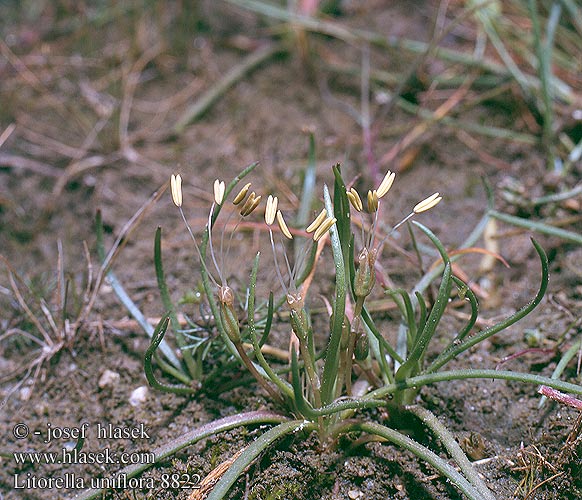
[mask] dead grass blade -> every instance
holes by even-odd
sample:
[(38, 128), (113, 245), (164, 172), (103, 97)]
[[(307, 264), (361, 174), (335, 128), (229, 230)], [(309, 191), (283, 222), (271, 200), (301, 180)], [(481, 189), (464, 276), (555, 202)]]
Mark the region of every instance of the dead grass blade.
[(183, 133), (184, 129), (191, 123), (200, 117), (229, 89), (237, 82), (247, 74), (282, 50), (282, 45), (274, 43), (260, 47), (246, 57), (237, 65), (232, 68), (213, 86), (209, 89), (195, 102), (184, 111), (174, 126), (174, 132), (179, 135)]
[(189, 495), (188, 500), (204, 500), (208, 495), (214, 486), (227, 471), (239, 456), (243, 453), (246, 447), (237, 451), (233, 456), (221, 463), (214, 469), (202, 480), (197, 489), (193, 490)]

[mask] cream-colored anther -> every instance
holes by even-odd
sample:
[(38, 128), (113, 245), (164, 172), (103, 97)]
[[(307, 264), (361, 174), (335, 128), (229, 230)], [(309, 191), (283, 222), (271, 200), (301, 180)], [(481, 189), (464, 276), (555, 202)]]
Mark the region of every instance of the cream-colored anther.
[(373, 191), (369, 190), (368, 192), (367, 199), (367, 205), (368, 211), (369, 213), (373, 213), (377, 212), (378, 208), (378, 197), (377, 192), (378, 191), (374, 190)]
[(327, 213), (325, 209), (322, 209), (322, 210), (313, 222), (306, 228), (306, 232), (310, 233), (315, 231), (318, 227), (319, 228), (322, 223), (326, 218), (327, 217)]
[(280, 229), (284, 236), (285, 236), (289, 239), (293, 239), (293, 237), (286, 223), (280, 210), (278, 210), (276, 215), (278, 224)]
[(245, 198), (248, 192), (251, 185), (251, 183), (247, 183), (239, 192), (233, 200), (233, 203), (235, 206), (240, 204)]
[(418, 203), (413, 209), (413, 213), (418, 214), (426, 211), (432, 208), (438, 204), (442, 200), (442, 196), (437, 192)]
[(313, 240), (316, 242), (320, 240), (323, 236), (333, 225), (337, 220), (337, 219), (333, 217), (329, 217), (318, 227), (313, 236)]
[(182, 179), (180, 174), (175, 175), (173, 173), (171, 176), (171, 192), (173, 203), (178, 207), (182, 207)]
[(381, 198), (387, 194), (391, 187), (394, 181), (395, 177), (395, 173), (388, 171), (377, 190), (377, 194), (378, 198)]
[(269, 195), (267, 199), (265, 211), (265, 221), (268, 226), (271, 226), (274, 222), (277, 211), (278, 202), (278, 198), (271, 195)]
[(360, 213), (363, 209), (363, 206), (362, 201), (359, 195), (353, 186), (350, 190), (346, 192), (348, 198), (351, 204), (354, 208), (356, 210)]
[(225, 185), (224, 181), (219, 181), (217, 178), (214, 182), (214, 199), (216, 203), (216, 204), (221, 205), (223, 201), (224, 197), (225, 189)]

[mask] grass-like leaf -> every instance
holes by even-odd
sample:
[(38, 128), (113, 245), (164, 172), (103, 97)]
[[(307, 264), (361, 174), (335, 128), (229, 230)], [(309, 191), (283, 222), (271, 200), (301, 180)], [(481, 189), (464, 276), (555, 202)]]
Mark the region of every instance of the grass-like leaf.
[(202, 369), (193, 357), (191, 349), (186, 348), (187, 342), (181, 330), (180, 324), (178, 320), (176, 310), (168, 290), (163, 267), (162, 248), (162, 228), (158, 227), (155, 234), (154, 245), (154, 261), (157, 283), (165, 310), (168, 311), (177, 344), (180, 349), (190, 377), (194, 380), (199, 379), (202, 375)]
[(543, 298), (547, 289), (549, 278), (548, 259), (542, 247), (532, 238), (532, 242), (541, 262), (542, 274), (540, 287), (535, 297), (527, 304), (504, 320), (473, 335), (467, 338), (462, 342), (441, 353), (431, 364), (425, 371), (425, 373), (431, 373), (436, 371), (451, 360), (470, 348), (497, 333), (509, 327), (526, 316), (537, 307)]
[(150, 345), (146, 351), (144, 357), (144, 371), (149, 384), (154, 388), (163, 392), (168, 392), (178, 394), (191, 394), (196, 391), (191, 386), (183, 385), (168, 385), (158, 381), (154, 374), (152, 363), (152, 358), (163, 339), (170, 320), (170, 315), (166, 314), (159, 322), (154, 331)]

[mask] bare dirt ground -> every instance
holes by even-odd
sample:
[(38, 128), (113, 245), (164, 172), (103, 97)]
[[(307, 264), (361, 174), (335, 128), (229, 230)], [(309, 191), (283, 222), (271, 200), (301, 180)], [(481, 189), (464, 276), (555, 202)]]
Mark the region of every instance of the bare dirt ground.
[[(199, 424), (238, 412), (274, 407), (261, 392), (247, 385), (218, 395), (209, 389), (191, 398), (148, 391), (144, 400), (132, 406), (130, 396), (137, 387), (147, 386), (141, 361), (149, 340), (105, 283), (82, 326), (59, 352), (36, 367), (39, 330), (16, 297), (7, 271), (17, 272), (30, 287), (17, 283), (43, 328), (52, 331), (39, 299), (56, 315), (59, 259), (70, 284), (66, 311), (73, 323), (87, 270), (84, 241), (96, 274), (98, 269), (94, 224), (96, 211), (102, 211), (107, 249), (136, 210), (178, 170), (184, 178), (184, 207), (195, 232), (204, 228), (215, 178), (229, 180), (253, 160), (261, 163), (249, 178), (262, 193), (277, 192), (287, 212), (296, 210), (308, 154), (307, 127), (315, 132), (318, 184), (334, 182), (330, 166), (340, 161), (346, 179), (355, 179), (361, 187), (375, 185), (388, 168), (398, 172), (384, 223), (395, 223), (420, 199), (438, 190), (445, 201), (421, 220), (452, 250), (468, 236), (488, 206), (481, 178), (493, 185), (497, 208), (518, 215), (570, 220), (569, 230), (580, 232), (580, 198), (532, 212), (509, 203), (502, 195), (509, 180), (517, 181), (529, 198), (573, 187), (580, 178), (580, 163), (564, 178), (548, 173), (540, 145), (488, 137), (442, 123), (431, 123), (396, 155), (394, 149), (423, 119), (396, 106), (387, 109), (385, 98), (420, 55), (401, 49), (369, 50), (370, 72), (385, 71), (387, 81), (369, 78), (371, 130), (368, 142), (361, 126), (362, 65), (368, 49), (327, 36), (290, 32), (258, 15), (220, 2), (98, 5), (42, 1), (0, 5), (0, 252), (9, 266), (0, 276), (0, 397), (0, 499), (70, 498), (76, 488), (14, 488), (28, 477), (51, 478), (67, 472), (85, 480), (105, 476), (119, 467), (99, 464), (16, 464), (13, 451), (54, 451), (75, 443), (73, 438), (46, 444), (33, 430), (90, 424), (85, 450), (110, 449), (112, 453), (148, 451)], [(423, 389), (421, 398), (464, 443), (471, 436), (485, 446), (476, 458), (489, 460), (478, 467), (498, 498), (581, 499), (581, 443), (564, 448), (578, 415), (575, 410), (551, 404), (539, 411), (536, 387), (500, 381), (474, 381), (441, 384)], [(264, 455), (240, 478), (229, 498), (332, 499), (460, 499), (460, 495), (426, 465), (394, 447), (372, 442), (356, 448), (322, 450), (314, 439), (288, 439)], [(525, 331), (536, 331), (543, 349), (506, 361), (504, 368), (551, 375), (562, 353), (580, 336), (580, 248), (555, 237), (537, 236), (552, 260), (550, 290), (542, 305), (526, 320), (455, 361), (457, 367), (493, 368), (503, 359), (528, 348)], [(156, 226), (163, 226), (167, 280), (176, 300), (198, 287), (197, 258), (168, 193), (164, 194), (130, 235), (112, 267), (130, 295), (149, 318), (163, 314), (153, 267), (153, 238)], [(494, 272), (474, 282), (482, 288), (480, 317), (483, 324), (514, 311), (536, 294), (540, 268), (527, 232), (498, 224), (499, 250), (512, 267), (496, 266)], [(257, 428), (227, 432), (190, 448), (143, 474), (155, 487), (118, 490), (106, 498), (188, 498), (190, 490), (162, 486), (162, 474), (175, 471), (204, 476), (257, 434)], [(439, 2), (375, 2), (346, 2), (337, 22), (390, 36), (430, 42)], [(472, 86), (449, 114), (453, 119), (540, 136), (540, 127), (529, 111), (509, 92), (481, 100), (484, 91)], [(174, 126), (187, 108), (253, 52), (277, 43), (280, 51), (237, 80), (199, 118), (175, 135)], [(400, 95), (434, 111), (459, 89), (431, 83), (456, 65), (428, 56)], [(412, 250), (405, 230), (384, 253), (383, 270), (396, 285), (411, 289), (419, 271), (397, 248)], [(254, 251), (268, 240), (258, 223), (237, 242), (230, 271), (235, 282), (245, 283)], [(470, 21), (446, 35), (442, 45), (464, 51), (475, 40)], [(96, 439), (97, 424), (131, 429), (146, 426), (148, 437)], [(388, 332), (396, 332), (398, 318), (379, 303)], [(463, 270), (477, 278), (481, 256), (464, 259)], [(25, 424), (32, 434), (25, 440), (14, 437), (16, 424)], [(118, 374), (119, 379), (99, 386), (106, 369)], [(573, 362), (561, 378), (572, 381), (577, 377)], [(239, 368), (228, 367), (224, 380), (236, 380)], [(332, 288), (330, 276), (316, 285), (324, 291)], [(183, 309), (196, 315), (196, 304)]]

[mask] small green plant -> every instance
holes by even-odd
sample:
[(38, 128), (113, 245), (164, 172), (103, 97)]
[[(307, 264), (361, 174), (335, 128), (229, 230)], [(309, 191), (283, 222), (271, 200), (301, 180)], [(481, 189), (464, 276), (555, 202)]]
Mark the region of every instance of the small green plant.
[[(171, 176), (172, 197), (190, 233), (200, 260), (202, 283), (220, 340), (232, 357), (247, 370), (282, 413), (252, 412), (210, 423), (154, 451), (158, 461), (194, 441), (236, 426), (270, 423), (276, 424), (243, 450), (218, 481), (207, 498), (213, 500), (223, 498), (236, 480), (256, 457), (282, 437), (294, 433), (299, 437), (316, 431), (323, 448), (338, 446), (340, 436), (373, 435), (406, 449), (431, 465), (468, 498), (478, 500), (495, 498), (447, 428), (428, 410), (419, 404), (417, 397), (421, 387), (439, 382), (475, 378), (512, 380), (542, 385), (581, 395), (582, 387), (558, 380), (531, 374), (487, 369), (445, 370), (446, 365), (477, 344), (512, 325), (530, 313), (542, 300), (548, 284), (548, 261), (542, 248), (532, 240), (541, 264), (541, 284), (538, 292), (532, 300), (506, 319), (481, 331), (474, 332), (478, 306), (476, 297), (467, 284), (452, 274), (452, 260), (439, 240), (428, 228), (417, 222), (411, 224), (432, 242), (442, 261), (440, 268), (427, 273), (411, 293), (402, 289), (388, 290), (402, 316), (396, 348), (387, 340), (391, 337), (375, 321), (365, 303), (376, 285), (376, 264), (384, 243), (394, 229), (439, 203), (442, 197), (436, 193), (417, 204), (407, 216), (390, 231), (381, 234), (379, 220), (383, 201), (396, 177), (389, 171), (377, 189), (368, 191), (366, 209), (356, 189), (346, 187), (338, 165), (334, 166), (333, 199), (326, 185), (323, 191), (324, 205), (318, 217), (304, 231), (290, 230), (274, 196), (268, 196), (265, 212), (265, 221), (271, 244), (274, 266), (283, 294), (276, 299), (273, 291), (257, 305), (257, 282), (261, 257), (258, 253), (252, 261), (248, 286), (243, 290), (231, 289), (224, 272), (224, 232), (220, 237), (220, 252), (215, 247), (214, 227), (238, 182), (256, 167), (254, 163), (227, 186), (218, 180), (214, 184), (214, 201), (199, 245), (182, 211), (181, 176)], [(329, 299), (331, 314), (324, 344), (315, 333), (308, 306), (309, 276), (317, 270), (317, 259), (326, 240), (330, 243), (335, 273), (335, 291)], [(145, 357), (145, 370), (150, 383), (161, 390), (183, 393), (194, 392), (191, 384), (167, 385), (157, 379), (152, 359), (156, 358), (160, 367), (180, 380), (192, 378), (187, 361), (172, 369), (156, 352), (176, 312), (168, 301), (168, 312), (157, 325)], [(271, 364), (262, 353), (272, 328), (278, 327), (275, 316), (287, 317), (291, 328), (290, 357), (287, 366)], [(441, 320), (453, 293), (466, 300), (471, 310), (470, 319), (461, 330), (452, 334), (442, 331)], [(457, 467), (400, 430), (409, 426), (412, 415), (438, 438)], [(261, 199), (246, 184), (231, 201), (242, 219), (257, 209)], [(279, 243), (274, 236), (275, 219), (283, 237), (289, 240), (300, 235), (306, 241), (296, 254), (295, 265), (291, 266), (283, 240)], [(426, 351), (434, 338), (448, 339), (449, 345), (433, 359), (426, 361)], [(429, 303), (422, 293), (430, 283), (441, 278), (434, 303)], [(384, 408), (389, 416), (384, 423), (374, 421), (368, 409)], [(146, 466), (135, 466), (121, 471), (129, 476), (137, 474)], [(353, 211), (358, 215), (361, 229), (354, 231)], [(90, 491), (78, 498), (92, 498), (100, 492)], [(358, 245), (353, 232), (360, 233)], [(247, 298), (238, 302), (239, 294)], [(156, 262), (162, 256), (156, 251)]]

